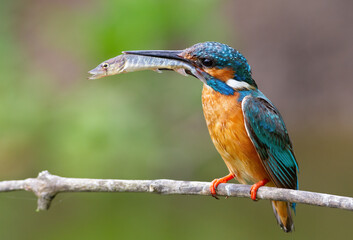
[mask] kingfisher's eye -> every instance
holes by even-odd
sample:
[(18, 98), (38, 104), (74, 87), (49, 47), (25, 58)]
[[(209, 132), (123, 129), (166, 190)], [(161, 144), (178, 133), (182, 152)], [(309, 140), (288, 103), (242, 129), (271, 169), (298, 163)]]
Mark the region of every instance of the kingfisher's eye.
[(103, 62), (101, 66), (106, 69), (109, 67), (109, 64), (105, 62), (104, 64)]
[(210, 59), (206, 58), (205, 58), (201, 59), (201, 61), (202, 65), (208, 68), (215, 66), (214, 65), (214, 61)]

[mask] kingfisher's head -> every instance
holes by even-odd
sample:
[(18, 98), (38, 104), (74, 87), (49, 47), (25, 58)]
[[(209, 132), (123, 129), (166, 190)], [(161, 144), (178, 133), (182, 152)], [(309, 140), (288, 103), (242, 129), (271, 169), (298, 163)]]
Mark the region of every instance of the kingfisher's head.
[(204, 72), (205, 72), (206, 80), (215, 79), (226, 83), (235, 88), (257, 88), (257, 86), (251, 75), (251, 69), (245, 57), (239, 52), (228, 45), (216, 42), (197, 43), (191, 47), (184, 50), (180, 53), (180, 56), (190, 61)]

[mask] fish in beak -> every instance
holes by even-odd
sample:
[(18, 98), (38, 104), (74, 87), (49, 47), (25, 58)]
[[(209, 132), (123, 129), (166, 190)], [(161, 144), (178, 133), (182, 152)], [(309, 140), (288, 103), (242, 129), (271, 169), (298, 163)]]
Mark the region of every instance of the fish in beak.
[(137, 71), (146, 70), (153, 70), (159, 72), (162, 70), (173, 70), (185, 76), (191, 75), (199, 79), (203, 82), (206, 83), (203, 71), (195, 65), (189, 60), (182, 57), (181, 53), (184, 51), (180, 50), (175, 51), (165, 50), (149, 50), (147, 51), (127, 51), (123, 52), (123, 54), (105, 61), (100, 64), (95, 68), (89, 72), (92, 76), (89, 77), (89, 79), (96, 79), (117, 74)]

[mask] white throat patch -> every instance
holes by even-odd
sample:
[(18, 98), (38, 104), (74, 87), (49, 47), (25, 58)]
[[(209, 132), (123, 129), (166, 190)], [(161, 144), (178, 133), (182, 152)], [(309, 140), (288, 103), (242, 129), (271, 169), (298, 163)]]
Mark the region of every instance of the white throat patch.
[(241, 81), (239, 81), (232, 79), (230, 79), (226, 81), (226, 84), (231, 87), (235, 90), (247, 89), (250, 90), (248, 89), (252, 89), (255, 87), (253, 87), (249, 84), (245, 82)]

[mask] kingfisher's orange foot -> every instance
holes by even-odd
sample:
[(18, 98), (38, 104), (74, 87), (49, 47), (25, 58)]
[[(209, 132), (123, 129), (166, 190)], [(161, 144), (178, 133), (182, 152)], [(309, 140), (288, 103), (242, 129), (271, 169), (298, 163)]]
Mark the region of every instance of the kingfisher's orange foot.
[(251, 193), (251, 199), (255, 201), (257, 200), (256, 197), (258, 189), (268, 183), (269, 181), (268, 179), (264, 179), (256, 183), (251, 186), (250, 195)]
[(213, 197), (216, 197), (214, 198), (218, 199), (216, 191), (216, 187), (217, 188), (219, 184), (223, 183), (227, 183), (230, 180), (234, 178), (234, 175), (231, 173), (226, 176), (218, 179), (214, 179), (211, 184), (210, 187), (210, 191)]

